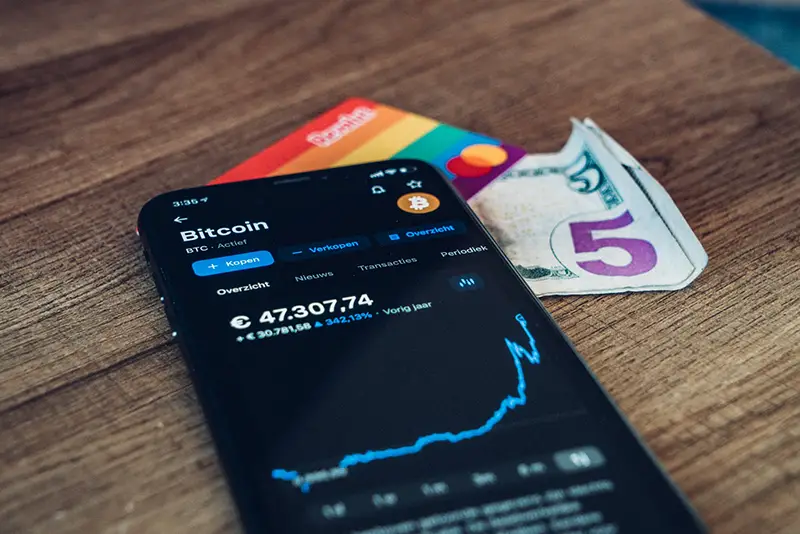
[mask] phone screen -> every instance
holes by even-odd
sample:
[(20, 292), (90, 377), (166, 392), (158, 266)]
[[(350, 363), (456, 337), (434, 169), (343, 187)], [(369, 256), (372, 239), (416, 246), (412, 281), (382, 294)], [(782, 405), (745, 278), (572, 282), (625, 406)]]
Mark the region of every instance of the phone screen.
[(620, 532), (703, 532), (694, 514), (648, 454), (550, 318), (480, 224), (440, 174), (424, 162), (397, 160), (298, 175), (171, 192), (149, 202), (140, 214), (139, 229), (176, 336), (187, 361), (248, 532), (398, 534), (402, 533), (609, 534)]

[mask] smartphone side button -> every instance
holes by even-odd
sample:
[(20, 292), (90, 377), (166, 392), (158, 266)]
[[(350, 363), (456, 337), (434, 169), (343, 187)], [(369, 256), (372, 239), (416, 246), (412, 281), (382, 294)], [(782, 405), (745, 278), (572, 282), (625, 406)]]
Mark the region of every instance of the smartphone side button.
[(178, 337), (178, 330), (176, 326), (176, 322), (174, 319), (174, 315), (168, 303), (163, 296), (159, 298), (163, 306), (165, 315), (172, 332), (171, 333), (173, 340)]

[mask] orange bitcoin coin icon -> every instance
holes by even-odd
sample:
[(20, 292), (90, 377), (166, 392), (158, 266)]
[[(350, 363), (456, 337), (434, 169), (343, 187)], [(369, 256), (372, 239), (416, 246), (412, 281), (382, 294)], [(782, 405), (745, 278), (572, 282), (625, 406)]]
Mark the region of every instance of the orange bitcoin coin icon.
[(419, 192), (413, 192), (405, 194), (398, 198), (397, 204), (400, 209), (408, 213), (417, 214), (421, 214), (433, 212), (440, 206), (440, 202), (438, 198), (431, 194)]

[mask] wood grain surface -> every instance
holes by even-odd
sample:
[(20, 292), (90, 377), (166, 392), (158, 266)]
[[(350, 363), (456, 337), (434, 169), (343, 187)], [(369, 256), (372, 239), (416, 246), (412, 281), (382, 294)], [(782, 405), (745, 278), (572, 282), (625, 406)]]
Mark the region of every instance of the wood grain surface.
[(162, 191), (204, 183), (346, 97), (361, 95), (521, 145), (535, 152), (555, 150), (567, 139), (570, 116), (591, 116), (642, 161), (669, 191), (709, 253), (709, 267), (689, 289), (672, 293), (546, 298), (545, 303), (600, 379), (714, 532), (750, 534), (800, 533), (800, 106), (800, 75), (680, 2), (663, 0), (414, 0), (249, 1), (0, 0), (0, 421), (0, 533), (222, 533), (239, 528), (199, 407), (147, 271), (133, 227), (140, 205)]

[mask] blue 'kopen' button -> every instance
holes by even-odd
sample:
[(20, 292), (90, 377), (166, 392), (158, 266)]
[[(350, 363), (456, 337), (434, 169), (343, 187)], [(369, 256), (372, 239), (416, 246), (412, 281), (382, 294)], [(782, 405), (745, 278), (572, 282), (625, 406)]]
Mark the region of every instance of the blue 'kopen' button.
[(193, 272), (199, 276), (207, 276), (262, 267), (268, 266), (274, 263), (274, 259), (270, 252), (264, 250), (197, 261), (192, 264)]

